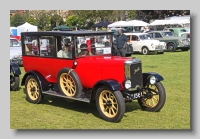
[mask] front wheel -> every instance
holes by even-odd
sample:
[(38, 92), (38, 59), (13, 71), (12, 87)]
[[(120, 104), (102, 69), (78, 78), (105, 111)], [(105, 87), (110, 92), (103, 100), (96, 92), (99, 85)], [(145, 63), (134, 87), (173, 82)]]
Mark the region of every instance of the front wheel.
[(120, 91), (114, 91), (112, 90), (108, 87), (105, 85), (98, 89), (96, 96), (96, 106), (99, 113), (102, 117), (105, 120), (111, 122), (119, 122), (122, 118), (125, 112), (125, 102), (123, 97)]
[(175, 45), (173, 43), (169, 43), (167, 46), (167, 50), (170, 52), (172, 52), (176, 51)]
[(150, 112), (156, 112), (160, 111), (163, 107), (165, 103), (166, 99), (166, 93), (164, 88), (161, 82), (157, 82), (156, 84), (152, 85), (151, 84), (145, 87), (144, 96), (143, 98), (139, 98), (138, 101), (138, 102), (142, 109)]

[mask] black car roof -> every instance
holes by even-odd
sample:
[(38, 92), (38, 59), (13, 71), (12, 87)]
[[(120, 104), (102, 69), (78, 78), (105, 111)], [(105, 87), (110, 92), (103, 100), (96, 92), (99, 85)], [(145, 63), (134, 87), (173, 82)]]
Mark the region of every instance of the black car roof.
[(105, 34), (103, 35), (108, 34), (113, 34), (113, 32), (103, 31), (42, 31), (38, 32), (21, 32), (21, 35), (56, 35), (54, 36), (59, 35), (87, 35), (85, 36), (90, 35), (100, 35)]

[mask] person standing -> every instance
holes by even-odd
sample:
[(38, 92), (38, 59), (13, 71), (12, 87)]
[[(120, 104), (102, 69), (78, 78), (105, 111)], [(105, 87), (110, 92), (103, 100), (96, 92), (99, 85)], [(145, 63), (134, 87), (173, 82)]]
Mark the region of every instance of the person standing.
[(126, 47), (127, 41), (128, 39), (126, 35), (122, 33), (122, 29), (119, 29), (118, 31), (117, 46), (118, 51), (120, 55), (120, 56), (125, 57), (126, 55)]

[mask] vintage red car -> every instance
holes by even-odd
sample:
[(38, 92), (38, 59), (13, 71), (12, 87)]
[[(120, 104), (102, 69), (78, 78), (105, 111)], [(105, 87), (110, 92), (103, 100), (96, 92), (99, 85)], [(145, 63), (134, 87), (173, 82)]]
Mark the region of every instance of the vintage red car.
[[(112, 54), (113, 50), (113, 32), (97, 31), (47, 31), (43, 32), (21, 32), (22, 48), (22, 59), (24, 64), (25, 74), (20, 85), (25, 85), (25, 93), (28, 101), (36, 104), (41, 103), (45, 95), (51, 95), (57, 97), (63, 97), (69, 99), (91, 103), (95, 103), (98, 111), (104, 120), (111, 122), (118, 122), (122, 119), (126, 109), (126, 102), (130, 102), (133, 100), (137, 100), (142, 109), (153, 112), (158, 112), (163, 108), (166, 98), (166, 93), (164, 87), (161, 82), (164, 78), (157, 73), (153, 72), (142, 73), (142, 61), (136, 58), (115, 56)], [(89, 47), (83, 40), (82, 42), (78, 41), (78, 38), (90, 38), (90, 40), (95, 40), (93, 39), (107, 35), (110, 39), (106, 44), (95, 42), (96, 41), (91, 42)], [(50, 49), (50, 53), (47, 55), (42, 55), (40, 47), (40, 39), (48, 39)], [(27, 45), (26, 38), (37, 41), (37, 46), (38, 53), (34, 54), (32, 49)], [(88, 48), (92, 49), (88, 52)]]

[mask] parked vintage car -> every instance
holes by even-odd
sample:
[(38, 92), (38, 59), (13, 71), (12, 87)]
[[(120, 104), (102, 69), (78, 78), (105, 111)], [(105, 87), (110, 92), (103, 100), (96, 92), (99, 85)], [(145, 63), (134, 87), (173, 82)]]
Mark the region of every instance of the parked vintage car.
[(123, 33), (128, 37), (128, 41), (127, 43), (132, 45), (133, 49), (133, 52), (139, 52), (145, 55), (149, 54), (151, 52), (163, 54), (166, 47), (166, 46), (165, 42), (161, 42), (157, 40), (153, 39), (152, 38), (148, 33), (144, 33), (138, 32), (140, 33), (133, 32), (129, 32), (131, 33)]
[(171, 31), (174, 35), (175, 36), (179, 36), (180, 33), (187, 32), (186, 28), (182, 28), (178, 27), (179, 28), (166, 28), (162, 31)]
[(10, 38), (10, 62), (18, 64), (19, 66), (23, 65), (22, 60), (22, 56), (21, 58), (22, 52), (21, 43), (15, 38)]
[(182, 37), (189, 40), (190, 42), (190, 32), (182, 32), (184, 33), (180, 33), (179, 36), (180, 37)]
[(173, 33), (170, 31), (149, 31), (148, 34), (150, 34), (152, 38), (153, 38), (160, 41), (161, 42), (165, 42), (167, 47), (167, 51), (172, 52), (177, 51), (175, 50), (181, 49), (183, 51), (188, 51), (190, 48), (190, 41), (187, 39), (180, 37), (175, 37)]
[(19, 75), (21, 75), (21, 71), (19, 67), (16, 63), (10, 63), (10, 91), (15, 91), (19, 89), (20, 81)]
[[(23, 59), (25, 73), (22, 80), (21, 85), (25, 87), (25, 92), (27, 101), (37, 104), (42, 102), (46, 94), (49, 95), (90, 103), (95, 103), (98, 111), (103, 119), (110, 122), (118, 122), (122, 119), (126, 109), (125, 103), (133, 100), (137, 100), (142, 109), (152, 112), (157, 112), (161, 110), (165, 104), (166, 96), (165, 89), (161, 82), (163, 78), (160, 74), (153, 72), (142, 72), (142, 61), (137, 58), (130, 58), (112, 55), (113, 47), (112, 39), (114, 33), (105, 31), (61, 31), (63, 32), (55, 31), (50, 32), (21, 32), (22, 48), (22, 61)], [(48, 38), (51, 48), (51, 53), (48, 55), (43, 55), (39, 50), (38, 54), (31, 53), (32, 49), (28, 48), (25, 41), (27, 37), (37, 41), (41, 38), (45, 37)], [(98, 53), (96, 50), (96, 46), (90, 48), (92, 53), (89, 53), (87, 44), (83, 42), (79, 45), (77, 39), (79, 37), (89, 36), (90, 38), (94, 38), (107, 35), (112, 40), (105, 45), (97, 46), (103, 49), (103, 53)], [(64, 38), (70, 38), (71, 41), (66, 43), (63, 49), (61, 43)], [(60, 55), (64, 53), (64, 56)]]

